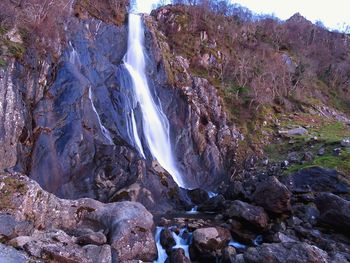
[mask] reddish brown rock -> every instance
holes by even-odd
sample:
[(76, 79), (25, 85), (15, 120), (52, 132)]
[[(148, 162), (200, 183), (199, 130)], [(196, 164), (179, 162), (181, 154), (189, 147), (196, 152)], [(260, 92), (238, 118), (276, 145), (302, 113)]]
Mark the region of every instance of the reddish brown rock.
[(268, 179), (262, 182), (257, 185), (256, 190), (253, 195), (253, 199), (255, 203), (263, 207), (268, 211), (278, 214), (289, 213), (291, 210), (291, 193), (286, 186), (281, 183), (276, 177), (269, 177)]

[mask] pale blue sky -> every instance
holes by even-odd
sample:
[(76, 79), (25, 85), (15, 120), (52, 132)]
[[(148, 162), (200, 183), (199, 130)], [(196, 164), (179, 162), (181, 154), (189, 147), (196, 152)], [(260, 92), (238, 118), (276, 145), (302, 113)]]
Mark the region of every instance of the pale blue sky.
[(323, 0), (235, 0), (232, 2), (238, 3), (248, 8), (257, 13), (273, 14), (278, 17), (284, 20), (287, 19), (297, 12), (298, 12), (309, 20), (315, 22), (319, 20), (322, 21), (325, 26), (334, 29), (339, 29), (345, 23), (350, 25), (350, 0), (333, 0), (329, 1)]
[[(273, 14), (283, 20), (287, 19), (297, 12), (301, 13), (305, 17), (313, 22), (320, 20), (327, 27), (333, 29), (340, 29), (345, 24), (350, 24), (350, 0), (333, 0), (329, 1), (323, 0), (232, 0), (233, 3), (237, 3), (249, 8), (251, 10), (256, 13)], [(159, 2), (158, 0), (136, 0), (138, 3), (138, 8), (139, 12), (149, 13), (153, 5)]]

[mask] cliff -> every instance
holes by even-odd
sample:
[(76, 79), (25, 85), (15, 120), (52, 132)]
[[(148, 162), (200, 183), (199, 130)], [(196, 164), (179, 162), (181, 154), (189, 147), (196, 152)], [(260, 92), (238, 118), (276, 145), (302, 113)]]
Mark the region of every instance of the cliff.
[[(339, 262), (349, 259), (348, 234), (339, 233), (349, 224), (341, 225), (348, 220), (350, 163), (349, 36), (314, 25), (297, 14), (285, 22), (268, 17), (257, 20), (245, 17), (235, 8), (229, 15), (202, 6), (169, 5), (142, 16), (145, 27), (146, 72), (151, 92), (169, 121), (170, 139), (177, 164), (188, 189), (180, 189), (147, 149), (143, 159), (132, 136), (134, 113), (138, 130), (142, 130), (142, 114), (131, 90), (131, 77), (126, 70), (123, 59), (127, 49), (127, 19), (128, 1), (64, 1), (4, 1), (0, 5), (0, 219), (14, 230), (10, 234), (0, 227), (0, 258), (14, 247), (24, 250), (15, 255), (23, 261), (47, 259), (62, 262), (128, 262), (132, 260), (153, 261), (157, 253), (153, 232), (155, 224), (160, 224), (169, 235), (184, 233), (194, 238), (190, 245), (191, 259), (200, 262), (214, 262), (218, 258), (229, 260), (224, 262), (269, 262), (271, 254), (279, 262)], [(170, 262), (187, 262), (184, 253), (169, 246), (167, 250)], [(245, 247), (232, 251), (233, 239), (243, 243)], [(186, 212), (195, 207), (201, 212), (193, 218)], [(146, 139), (143, 134), (140, 139), (145, 145)]]

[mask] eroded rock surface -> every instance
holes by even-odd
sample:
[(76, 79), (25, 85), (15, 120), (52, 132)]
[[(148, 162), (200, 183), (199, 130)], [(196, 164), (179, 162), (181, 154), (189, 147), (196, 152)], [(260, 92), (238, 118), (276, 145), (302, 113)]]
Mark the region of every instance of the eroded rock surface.
[[(0, 209), (16, 220), (15, 222), (31, 222), (36, 230), (31, 235), (31, 231), (5, 233), (18, 240), (12, 240), (12, 244), (20, 246), (30, 255), (38, 258), (45, 257), (55, 260), (63, 260), (62, 257), (73, 262), (93, 262), (89, 255), (93, 254), (90, 249), (96, 250), (109, 257), (105, 246), (107, 241), (103, 235), (108, 235), (108, 243), (119, 261), (136, 260), (151, 261), (156, 257), (157, 252), (153, 236), (154, 224), (152, 215), (140, 203), (124, 201), (124, 202), (104, 204), (91, 199), (66, 200), (60, 199), (41, 189), (39, 185), (27, 177), (19, 174), (0, 174)], [(80, 247), (85, 244), (98, 245), (102, 247)], [(73, 234), (78, 235), (79, 231), (82, 235), (76, 239)], [(29, 238), (18, 237), (26, 234)], [(89, 239), (85, 234), (90, 233)], [(78, 229), (91, 229), (84, 231)], [(94, 233), (101, 230), (100, 234)]]

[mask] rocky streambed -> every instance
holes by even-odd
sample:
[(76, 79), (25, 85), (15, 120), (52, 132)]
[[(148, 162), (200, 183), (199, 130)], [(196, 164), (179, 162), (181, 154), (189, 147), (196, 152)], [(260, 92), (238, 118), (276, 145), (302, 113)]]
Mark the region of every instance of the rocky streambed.
[[(206, 191), (198, 189), (188, 191), (187, 196), (191, 201), (179, 208), (165, 214), (149, 213), (141, 203), (127, 201), (105, 204), (91, 199), (65, 200), (43, 191), (38, 184), (27, 177), (19, 174), (1, 174), (0, 179), (0, 218), (1, 262), (189, 262), (292, 262), (349, 262), (350, 248), (349, 226), (350, 218), (349, 186), (336, 171), (319, 168), (311, 168), (300, 171), (285, 178), (265, 175), (260, 177), (250, 176), (250, 181), (237, 181), (219, 189), (218, 194), (210, 198)], [(197, 212), (188, 212), (193, 205), (197, 206)]]

